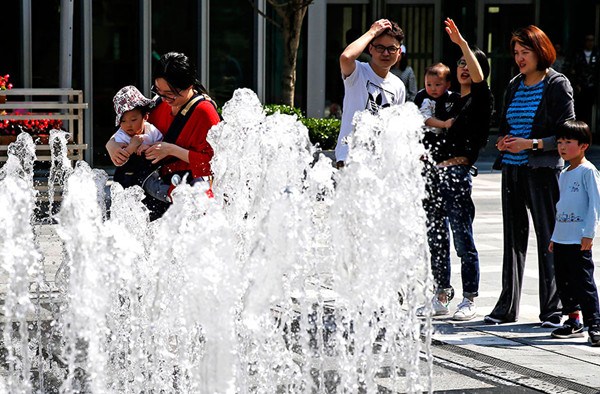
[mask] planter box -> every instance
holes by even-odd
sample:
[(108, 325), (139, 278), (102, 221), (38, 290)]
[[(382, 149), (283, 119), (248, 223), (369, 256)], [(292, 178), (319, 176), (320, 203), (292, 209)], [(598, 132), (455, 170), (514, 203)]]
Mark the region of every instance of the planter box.
[[(82, 90), (64, 89), (12, 89), (2, 91), (1, 97), (6, 95), (6, 100), (3, 104), (0, 98), (0, 120), (25, 120), (44, 119), (61, 120), (70, 136), (67, 147), (69, 152), (68, 157), (72, 160), (83, 160), (83, 153), (88, 147), (84, 140), (83, 123), (84, 110), (88, 108), (88, 104), (83, 102), (83, 94)], [(47, 139), (43, 134), (33, 137), (36, 142), (37, 160), (42, 161), (51, 161), (50, 150)], [(6, 153), (9, 142), (0, 138), (0, 161), (6, 161)], [(29, 112), (24, 115), (21, 111)], [(16, 137), (14, 136), (0, 136), (1, 137)], [(12, 112), (19, 109), (19, 112)], [(33, 98), (42, 100), (33, 100)]]

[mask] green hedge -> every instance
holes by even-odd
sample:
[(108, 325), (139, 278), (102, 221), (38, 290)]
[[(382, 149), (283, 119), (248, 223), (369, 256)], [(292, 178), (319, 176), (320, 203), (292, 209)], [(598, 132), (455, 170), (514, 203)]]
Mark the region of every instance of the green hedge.
[(319, 144), (320, 149), (327, 150), (334, 149), (340, 129), (341, 123), (341, 119), (329, 118), (305, 118), (300, 109), (284, 105), (269, 104), (263, 106), (268, 116), (279, 111), (281, 114), (296, 115), (301, 122), (306, 126), (309, 132), (309, 138), (313, 144)]
[(313, 144), (319, 144), (320, 148), (324, 150), (329, 150), (334, 149), (336, 144), (341, 125), (341, 119), (325, 118), (303, 118), (302, 122), (307, 128), (309, 132), (309, 138)]

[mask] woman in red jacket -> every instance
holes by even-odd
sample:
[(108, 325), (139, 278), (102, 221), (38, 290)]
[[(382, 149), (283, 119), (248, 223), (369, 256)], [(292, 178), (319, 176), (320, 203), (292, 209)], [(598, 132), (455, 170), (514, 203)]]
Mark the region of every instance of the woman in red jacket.
[[(187, 182), (210, 181), (211, 173), (210, 161), (214, 151), (206, 139), (209, 129), (219, 122), (220, 118), (212, 101), (206, 94), (205, 90), (196, 78), (196, 71), (186, 55), (179, 53), (171, 52), (162, 56), (153, 74), (153, 91), (160, 100), (150, 114), (149, 121), (157, 127), (164, 135), (163, 141), (154, 144), (145, 151), (146, 160), (159, 167), (155, 175), (161, 177), (155, 181), (162, 182), (162, 189), (153, 191), (144, 184), (147, 195), (145, 202), (152, 212), (151, 219), (159, 218), (168, 207), (173, 186), (172, 178), (176, 174), (181, 177), (187, 174)], [(129, 154), (111, 138), (106, 147), (114, 164), (118, 166), (123, 165), (129, 158)]]

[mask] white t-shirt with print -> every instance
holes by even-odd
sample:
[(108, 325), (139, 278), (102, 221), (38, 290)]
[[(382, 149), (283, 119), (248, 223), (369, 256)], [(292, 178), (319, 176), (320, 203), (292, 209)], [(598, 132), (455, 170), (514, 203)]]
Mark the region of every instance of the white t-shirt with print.
[[(146, 121), (144, 124), (143, 140), (143, 144), (150, 145), (163, 140), (163, 134), (152, 124)], [(129, 144), (131, 141), (131, 136), (124, 131), (123, 129), (119, 128), (115, 134), (113, 135), (114, 139), (117, 143), (124, 143)]]
[(356, 67), (353, 73), (345, 78), (343, 75), (345, 90), (341, 127), (335, 151), (336, 161), (345, 161), (348, 155), (349, 149), (346, 137), (350, 135), (354, 127), (353, 122), (354, 114), (359, 111), (369, 110), (373, 113), (377, 113), (381, 108), (404, 103), (406, 94), (404, 84), (397, 76), (390, 72), (383, 79), (374, 72), (369, 63), (355, 61)]

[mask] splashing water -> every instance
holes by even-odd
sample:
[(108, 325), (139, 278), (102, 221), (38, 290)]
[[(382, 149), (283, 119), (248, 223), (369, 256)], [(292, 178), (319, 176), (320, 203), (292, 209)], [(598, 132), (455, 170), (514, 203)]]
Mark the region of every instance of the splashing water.
[(49, 143), (51, 150), (51, 165), (48, 180), (48, 217), (52, 219), (54, 212), (54, 201), (57, 188), (62, 188), (65, 183), (65, 179), (72, 173), (72, 164), (68, 157), (67, 141), (69, 137), (68, 133), (62, 130), (52, 129), (54, 130), (50, 130)]
[(33, 187), (33, 161), (35, 157), (32, 140), (29, 135), (22, 133), (8, 148), (9, 157), (7, 162), (0, 172), (0, 207), (0, 221), (3, 225), (0, 231), (0, 265), (7, 281), (2, 281), (3, 304), (2, 309), (4, 326), (2, 332), (2, 347), (8, 371), (6, 382), (0, 384), (0, 387), (5, 386), (6, 392), (32, 392), (31, 370), (37, 343), (29, 341), (29, 322), (37, 320), (35, 316), (36, 308), (30, 300), (30, 279), (37, 281), (40, 276), (39, 254), (34, 246), (34, 235), (31, 223), (35, 202), (36, 193)]
[[(400, 391), (416, 392), (432, 389), (427, 374), (423, 377), (420, 353), (428, 350), (429, 336), (421, 337), (422, 322), (416, 318), (416, 309), (428, 299), (429, 271), (420, 158), (424, 151), (419, 141), (422, 119), (413, 104), (384, 109), (377, 115), (358, 113), (347, 167), (339, 172), (323, 154), (315, 161), (306, 128), (293, 116), (277, 114), (266, 116), (255, 93), (241, 88), (223, 108), (224, 120), (209, 132), (209, 141), (214, 148), (215, 199), (207, 199), (203, 184), (177, 186), (173, 204), (163, 218), (150, 223), (141, 188), (112, 185), (110, 216), (104, 207), (106, 174), (80, 162), (74, 169), (58, 156), (64, 165), (51, 176), (66, 181), (54, 242), (62, 247), (61, 276), (62, 296), (52, 314), (52, 340), (45, 342), (54, 361), (39, 364), (39, 375), (53, 378), (35, 385), (39, 391), (104, 393), (109, 392), (256, 393), (279, 392), (376, 392), (381, 385)], [(13, 208), (2, 212), (10, 226), (0, 235), (3, 246), (33, 244), (33, 230), (29, 213), (35, 197), (29, 184), (19, 174), (28, 173), (11, 157), (0, 174), (0, 199)], [(28, 277), (39, 258), (34, 249), (19, 246), (26, 259), (14, 248), (2, 247), (3, 269), (11, 274), (4, 307), (6, 321), (25, 327), (34, 306), (29, 301)], [(28, 332), (3, 331), (7, 346), (5, 385), (15, 392), (33, 392)]]

